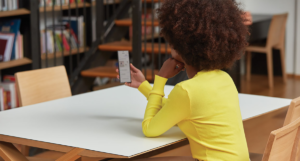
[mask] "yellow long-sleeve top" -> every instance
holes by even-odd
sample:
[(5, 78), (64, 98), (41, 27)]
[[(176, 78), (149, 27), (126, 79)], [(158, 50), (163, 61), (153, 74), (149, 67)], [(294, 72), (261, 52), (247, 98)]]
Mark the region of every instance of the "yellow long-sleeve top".
[(188, 138), (193, 156), (196, 159), (206, 161), (249, 161), (249, 156), (242, 121), (239, 105), (238, 93), (232, 80), (228, 74), (220, 70), (202, 71), (198, 73), (191, 79), (182, 82), (176, 85), (167, 98), (164, 98), (164, 86), (168, 79), (156, 75), (153, 88), (146, 80), (139, 86), (139, 91), (145, 95), (148, 101), (143, 123), (142, 124), (144, 134), (148, 137), (156, 137), (162, 134), (177, 124), (179, 127)]

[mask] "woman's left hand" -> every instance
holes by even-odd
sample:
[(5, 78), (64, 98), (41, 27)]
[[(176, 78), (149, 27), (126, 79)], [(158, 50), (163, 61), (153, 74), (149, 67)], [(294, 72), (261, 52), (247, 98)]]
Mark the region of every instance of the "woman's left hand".
[(158, 74), (160, 76), (168, 79), (173, 77), (175, 76), (181, 71), (185, 68), (184, 65), (184, 63), (178, 61), (172, 58), (169, 58), (169, 59), (165, 61), (163, 65)]

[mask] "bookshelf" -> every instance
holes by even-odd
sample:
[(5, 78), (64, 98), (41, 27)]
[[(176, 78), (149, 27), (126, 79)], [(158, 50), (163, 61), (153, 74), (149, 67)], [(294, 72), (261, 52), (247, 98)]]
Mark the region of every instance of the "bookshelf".
[(21, 20), (21, 25), (19, 30), (23, 37), (23, 55), (24, 57), (20, 59), (12, 60), (5, 62), (0, 62), (0, 68), (1, 76), (9, 75), (13, 75), (17, 72), (30, 70), (35, 69), (40, 69), (40, 47), (39, 42), (40, 44), (39, 32), (37, 32), (39, 25), (39, 17), (38, 13), (39, 5), (39, 0), (29, 0), (25, 2), (19, 3), (19, 9), (7, 11), (0, 11), (0, 21), (4, 20), (19, 19)]
[[(79, 49), (79, 53), (85, 53), (83, 52), (88, 51), (89, 48), (86, 48), (85, 51), (83, 47), (82, 47), (80, 48)], [(54, 57), (54, 53), (48, 53), (47, 56), (48, 59), (53, 59)], [(70, 51), (65, 50), (63, 53), (63, 56), (68, 56), (70, 55)], [(73, 55), (77, 54), (77, 48), (71, 50), (71, 55)], [(57, 58), (62, 56), (62, 52), (56, 52), (56, 56), (55, 54), (56, 58)], [(42, 60), (45, 60), (46, 58), (46, 54), (42, 54), (41, 57)]]
[(1, 62), (0, 65), (0, 70), (6, 69), (14, 67), (23, 66), (21, 65), (31, 64), (32, 62), (33, 61), (27, 58), (21, 58), (23, 59), (19, 59), (6, 62)]
[(10, 11), (0, 11), (0, 17), (8, 17), (15, 16), (26, 15), (30, 14), (30, 11), (24, 8), (21, 8), (23, 9), (19, 9)]
[[(86, 2), (84, 3), (79, 3), (78, 4), (78, 8), (83, 8), (84, 6), (85, 3), (86, 8), (87, 7), (90, 7), (91, 6), (90, 3)], [(76, 9), (76, 5), (77, 4), (74, 3), (70, 4), (70, 9)], [(63, 5), (62, 8), (62, 10), (67, 10), (69, 9), (69, 5)], [(52, 8), (52, 6), (48, 6), (50, 7), (46, 7), (46, 12), (48, 12), (52, 11), (53, 6)], [(60, 6), (54, 6), (54, 12), (55, 11), (60, 11)], [(45, 8), (44, 7), (40, 7), (39, 11), (41, 12), (45, 12)]]

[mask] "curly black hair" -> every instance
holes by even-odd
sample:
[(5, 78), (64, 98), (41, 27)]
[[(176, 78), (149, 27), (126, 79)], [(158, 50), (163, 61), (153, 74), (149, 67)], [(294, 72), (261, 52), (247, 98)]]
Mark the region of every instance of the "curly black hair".
[(164, 0), (163, 5), (157, 10), (159, 22), (162, 29), (161, 34), (170, 44), (170, 45), (183, 59), (187, 64), (192, 66), (199, 70), (204, 70), (227, 69), (233, 65), (235, 61), (239, 60), (247, 45), (248, 27), (244, 25), (245, 20), (243, 17), (244, 11), (239, 8), (239, 4), (231, 0)]

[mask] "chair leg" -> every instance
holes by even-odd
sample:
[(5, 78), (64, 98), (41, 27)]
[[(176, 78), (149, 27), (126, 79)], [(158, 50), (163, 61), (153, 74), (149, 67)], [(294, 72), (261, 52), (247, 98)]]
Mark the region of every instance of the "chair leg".
[(285, 66), (285, 49), (283, 46), (280, 50), (281, 60), (282, 72), (283, 78), (283, 82), (286, 83), (287, 81), (287, 76)]
[(246, 80), (249, 81), (250, 81), (251, 77), (251, 52), (250, 51), (246, 51)]
[(272, 88), (274, 87), (274, 83), (273, 70), (273, 62), (272, 49), (268, 51), (267, 52), (267, 61), (268, 71), (269, 83), (269, 87)]

